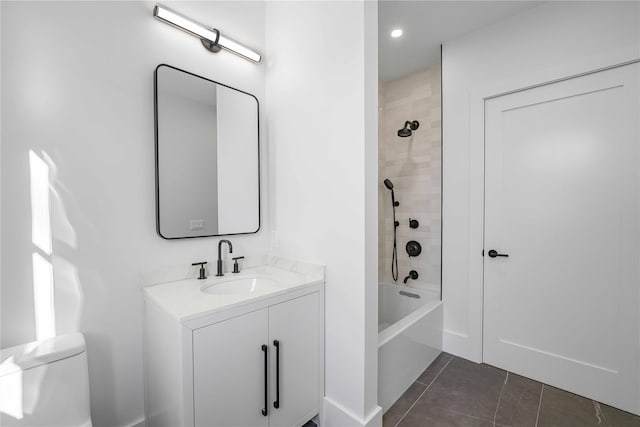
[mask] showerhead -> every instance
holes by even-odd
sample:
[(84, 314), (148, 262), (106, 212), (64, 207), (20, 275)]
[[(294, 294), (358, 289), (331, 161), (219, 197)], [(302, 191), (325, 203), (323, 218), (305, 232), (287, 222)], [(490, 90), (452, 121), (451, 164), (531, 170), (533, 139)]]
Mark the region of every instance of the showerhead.
[(419, 126), (419, 122), (416, 120), (412, 121), (406, 121), (404, 126), (402, 129), (398, 130), (397, 135), (400, 137), (408, 137), (412, 135), (412, 130), (417, 130)]
[(392, 205), (395, 207), (399, 206), (399, 201), (398, 203), (395, 199), (395, 196), (393, 188), (393, 183), (388, 179), (383, 180), (385, 187), (391, 191), (392, 201)]
[(404, 128), (403, 128), (399, 130), (398, 129), (397, 135), (400, 137), (408, 137), (412, 135), (412, 131), (408, 129)]

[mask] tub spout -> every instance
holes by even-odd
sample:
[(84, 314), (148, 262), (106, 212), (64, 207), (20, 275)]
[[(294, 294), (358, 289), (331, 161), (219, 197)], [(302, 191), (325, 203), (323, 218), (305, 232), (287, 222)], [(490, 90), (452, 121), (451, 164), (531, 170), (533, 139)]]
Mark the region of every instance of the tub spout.
[(419, 276), (417, 272), (418, 271), (412, 270), (409, 273), (409, 275), (405, 277), (403, 283), (406, 284), (409, 279), (416, 280)]

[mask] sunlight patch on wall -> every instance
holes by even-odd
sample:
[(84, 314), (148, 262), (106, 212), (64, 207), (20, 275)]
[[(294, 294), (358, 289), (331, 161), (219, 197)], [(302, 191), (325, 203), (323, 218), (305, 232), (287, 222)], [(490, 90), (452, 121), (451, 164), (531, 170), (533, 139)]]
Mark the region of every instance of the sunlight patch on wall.
[(32, 243), (47, 255), (51, 255), (52, 247), (50, 215), (49, 176), (49, 166), (36, 154), (30, 150), (29, 155), (31, 186), (32, 236)]
[[(78, 268), (70, 261), (60, 256), (54, 254), (51, 258), (51, 262), (54, 274), (56, 317), (56, 333), (61, 334), (75, 332), (79, 330), (84, 298), (79, 276)], [(54, 224), (54, 237), (56, 234), (56, 228)]]
[(38, 251), (34, 251), (32, 257), (34, 304), (36, 331), (36, 339), (41, 340), (55, 336), (55, 316), (53, 270), (51, 262), (43, 256), (51, 257), (52, 250), (50, 203), (49, 167), (37, 154), (30, 150), (29, 155), (31, 186), (32, 241)]
[[(24, 415), (23, 407), (22, 376), (22, 369), (14, 363), (12, 356), (0, 364), (0, 370), (3, 374), (0, 378), (0, 412), (16, 419), (22, 419)], [(9, 372), (5, 376), (3, 372)]]
[[(77, 235), (70, 221), (63, 201), (63, 197), (62, 193), (70, 195), (71, 191), (61, 183), (58, 177), (59, 173), (56, 165), (52, 158), (45, 152), (41, 152), (42, 158), (49, 168), (50, 213), (51, 225), (51, 233), (52, 239), (64, 243), (71, 248), (77, 248)], [(56, 266), (53, 259), (54, 271)]]
[(40, 254), (33, 252), (33, 275), (34, 301), (36, 328), (36, 339), (40, 340), (53, 337), (55, 336), (55, 316), (54, 299), (53, 276), (53, 270), (50, 262), (44, 259)]

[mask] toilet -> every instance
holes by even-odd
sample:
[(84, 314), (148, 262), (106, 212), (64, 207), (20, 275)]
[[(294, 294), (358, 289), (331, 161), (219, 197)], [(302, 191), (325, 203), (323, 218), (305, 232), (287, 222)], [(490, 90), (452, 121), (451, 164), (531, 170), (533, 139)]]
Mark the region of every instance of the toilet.
[(52, 427), (56, 426), (91, 427), (88, 370), (85, 339), (81, 333), (73, 333), (0, 350), (0, 425), (4, 427), (15, 426), (43, 426)]

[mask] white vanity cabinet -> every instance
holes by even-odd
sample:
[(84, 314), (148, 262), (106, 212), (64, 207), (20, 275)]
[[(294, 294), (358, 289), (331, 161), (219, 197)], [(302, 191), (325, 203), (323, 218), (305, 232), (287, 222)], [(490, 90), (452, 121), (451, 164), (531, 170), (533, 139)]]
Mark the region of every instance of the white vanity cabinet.
[(323, 285), (319, 284), (215, 313), (189, 319), (181, 322), (167, 314), (156, 302), (145, 296), (145, 391), (147, 426), (170, 426), (223, 427), (236, 426), (283, 427), (300, 426), (319, 413), (323, 391)]
[(318, 412), (319, 396), (319, 364), (320, 360), (319, 313), (319, 293), (314, 293), (195, 330), (193, 334), (194, 409), (195, 426), (292, 426), (304, 424)]
[(263, 309), (198, 329), (193, 332), (193, 373), (194, 395), (194, 425), (199, 426), (269, 426), (269, 420), (261, 412), (265, 401), (263, 379), (268, 373), (264, 367), (262, 346), (268, 342), (268, 309)]

